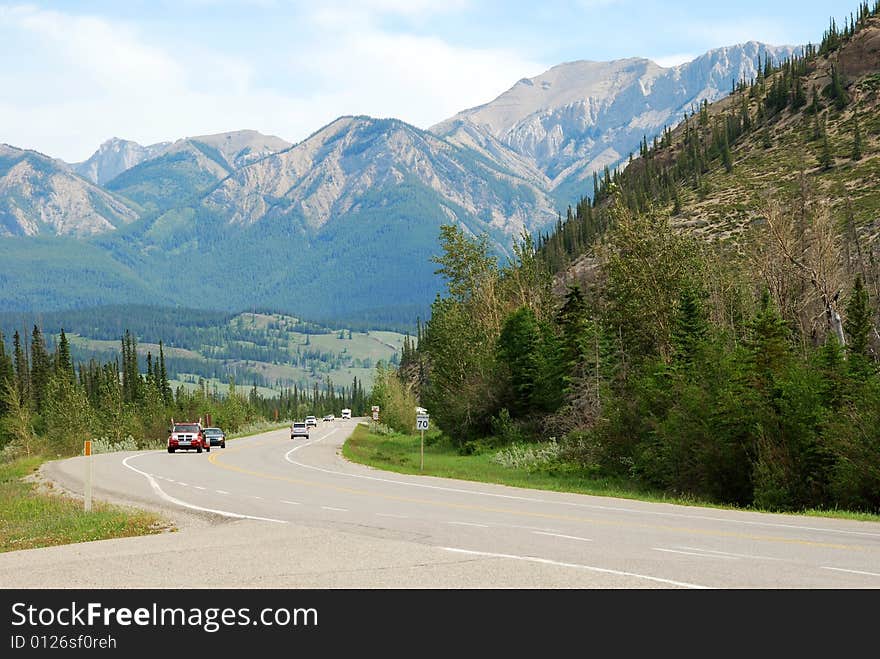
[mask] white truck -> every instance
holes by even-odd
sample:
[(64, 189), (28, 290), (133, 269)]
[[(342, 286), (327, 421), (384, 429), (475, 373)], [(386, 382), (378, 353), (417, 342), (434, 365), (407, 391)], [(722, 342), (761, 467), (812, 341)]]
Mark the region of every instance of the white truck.
[(351, 409), (347, 408), (341, 410), (341, 417), (344, 421), (346, 419), (351, 419)]

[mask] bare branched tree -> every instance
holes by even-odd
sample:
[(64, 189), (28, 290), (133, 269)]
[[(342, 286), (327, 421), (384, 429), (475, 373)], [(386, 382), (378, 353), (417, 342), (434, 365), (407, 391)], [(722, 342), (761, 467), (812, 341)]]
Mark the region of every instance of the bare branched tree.
[[(808, 212), (806, 218), (798, 217), (798, 213), (785, 213), (778, 204), (771, 201), (766, 206), (765, 213), (768, 243), (758, 250), (756, 264), (760, 273), (784, 312), (793, 313), (804, 337), (809, 336), (816, 342), (821, 339), (820, 325), (824, 325), (828, 332), (834, 335), (841, 346), (846, 344), (842, 318), (839, 311), (841, 294), (845, 277), (843, 252), (839, 233), (825, 205)], [(798, 281), (806, 286), (797, 286)]]

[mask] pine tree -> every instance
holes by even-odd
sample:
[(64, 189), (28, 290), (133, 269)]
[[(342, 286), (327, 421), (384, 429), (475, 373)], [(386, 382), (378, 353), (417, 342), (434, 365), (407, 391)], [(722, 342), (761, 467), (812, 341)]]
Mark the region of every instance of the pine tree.
[(836, 109), (841, 110), (844, 108), (848, 100), (843, 85), (842, 80), (837, 67), (832, 66), (832, 81), (830, 87), (830, 97), (834, 100)]
[(749, 351), (749, 359), (756, 385), (762, 389), (766, 389), (773, 384), (775, 378), (789, 361), (790, 355), (789, 330), (772, 300), (768, 290), (764, 288), (758, 313), (750, 324), (750, 332), (745, 344)]
[(172, 401), (172, 392), (168, 380), (165, 362), (163, 342), (160, 339), (159, 346), (158, 383), (163, 402), (166, 406), (170, 405)]
[(31, 373), (30, 377), (31, 389), (31, 397), (37, 412), (42, 412), (46, 403), (46, 395), (52, 370), (52, 362), (47, 350), (44, 338), (41, 330), (38, 326), (34, 325), (31, 344)]
[[(6, 391), (8, 386), (14, 386), (15, 382), (15, 373), (13, 361), (11, 356), (7, 354), (4, 338), (2, 332), (0, 332), (0, 392)], [(8, 408), (8, 404), (0, 395), (0, 418), (4, 415)]]
[(73, 381), (75, 375), (70, 350), (69, 342), (62, 327), (56, 353), (55, 368), (56, 375), (68, 380)]
[(864, 375), (868, 370), (871, 361), (870, 346), (870, 338), (874, 328), (868, 292), (864, 285), (861, 275), (858, 275), (855, 280), (852, 292), (846, 308), (846, 319), (844, 323), (844, 328), (849, 342), (847, 348), (850, 358), (852, 372), (856, 375)]
[(708, 323), (699, 294), (692, 286), (686, 286), (680, 293), (672, 338), (676, 356), (686, 363), (692, 362), (699, 346), (704, 340), (708, 332)]
[(821, 149), (819, 159), (820, 166), (826, 171), (834, 167), (834, 157), (832, 153), (828, 137), (827, 126), (827, 116), (824, 124), (823, 124)]

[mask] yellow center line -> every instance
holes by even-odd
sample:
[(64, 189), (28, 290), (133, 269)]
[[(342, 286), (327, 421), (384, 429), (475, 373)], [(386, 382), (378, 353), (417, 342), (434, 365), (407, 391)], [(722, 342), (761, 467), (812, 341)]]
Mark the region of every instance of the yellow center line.
[[(351, 494), (400, 502), (421, 504), (444, 508), (506, 514), (525, 517), (586, 523), (599, 525), (684, 532), (699, 535), (747, 539), (837, 549), (862, 551), (866, 549), (861, 546), (822, 542), (776, 536), (757, 535), (738, 532), (713, 530), (655, 524), (613, 521), (560, 514), (545, 513), (513, 509), (470, 504), (461, 504), (379, 493), (372, 491), (301, 479), (292, 478), (251, 470), (221, 462), (219, 454), (212, 453), (208, 459), (210, 463), (220, 468), (268, 480), (273, 480)], [(265, 446), (269, 441), (227, 450), (224, 455), (259, 446)]]

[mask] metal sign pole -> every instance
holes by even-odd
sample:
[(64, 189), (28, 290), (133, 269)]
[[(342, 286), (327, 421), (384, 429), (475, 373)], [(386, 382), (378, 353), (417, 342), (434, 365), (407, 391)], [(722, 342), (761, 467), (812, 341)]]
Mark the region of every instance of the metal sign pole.
[(417, 416), (417, 428), (420, 432), (421, 437), (420, 446), (420, 470), (424, 470), (424, 435), (429, 426), (428, 415), (425, 413), (419, 413)]
[(92, 480), (93, 476), (92, 463), (92, 444), (91, 440), (86, 440), (84, 443), (84, 454), (86, 458), (85, 498), (84, 503), (84, 510), (87, 512), (91, 511), (92, 507)]

